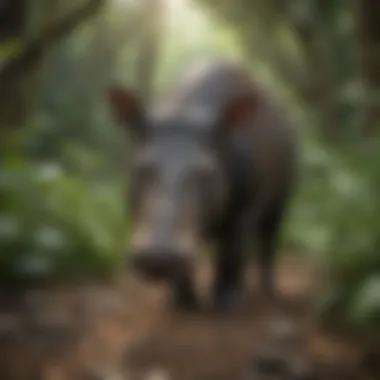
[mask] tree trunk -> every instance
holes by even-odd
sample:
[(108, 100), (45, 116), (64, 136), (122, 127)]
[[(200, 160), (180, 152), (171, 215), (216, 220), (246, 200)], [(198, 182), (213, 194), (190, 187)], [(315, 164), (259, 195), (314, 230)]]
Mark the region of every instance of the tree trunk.
[(380, 127), (380, 2), (377, 0), (357, 0), (356, 4), (357, 30), (357, 41), (358, 59), (361, 77), (364, 89), (364, 98), (363, 111), (364, 117), (363, 134), (368, 137), (374, 136), (378, 131)]
[(22, 34), (25, 23), (26, 17), (26, 0), (2, 0), (0, 3), (0, 43), (3, 43), (11, 39), (19, 37), (21, 33)]

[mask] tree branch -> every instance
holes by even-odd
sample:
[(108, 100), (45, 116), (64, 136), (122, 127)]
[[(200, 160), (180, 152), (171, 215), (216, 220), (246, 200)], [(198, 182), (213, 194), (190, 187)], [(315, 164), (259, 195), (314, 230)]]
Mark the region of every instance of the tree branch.
[(45, 51), (53, 46), (56, 41), (62, 38), (72, 31), (74, 28), (101, 8), (101, 7), (105, 2), (105, 0), (90, 0), (81, 7), (62, 19), (59, 23), (46, 27), (39, 37), (29, 42), (23, 51), (19, 55), (5, 63), (0, 70), (0, 88), (2, 93), (13, 80), (16, 77), (27, 68), (37, 63)]

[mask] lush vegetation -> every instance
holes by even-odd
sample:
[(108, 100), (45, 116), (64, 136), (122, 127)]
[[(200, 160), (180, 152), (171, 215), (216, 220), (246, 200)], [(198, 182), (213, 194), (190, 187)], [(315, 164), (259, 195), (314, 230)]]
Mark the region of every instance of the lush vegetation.
[[(323, 303), (323, 311), (337, 310), (340, 316), (364, 326), (379, 325), (380, 315), (379, 194), (380, 188), (379, 142), (376, 133), (380, 125), (378, 96), (380, 88), (379, 61), (371, 52), (380, 49), (379, 16), (364, 0), (361, 10), (354, 1), (229, 0), (169, 1), (81, 1), (45, 0), (27, 10), (27, 23), (0, 28), (0, 121), (1, 127), (0, 208), (1, 278), (11, 281), (33, 277), (58, 277), (112, 274), (124, 262), (127, 250), (129, 226), (124, 198), (128, 169), (129, 138), (112, 120), (105, 100), (107, 85), (116, 80), (139, 90), (147, 100), (163, 91), (189, 61), (204, 57), (229, 56), (243, 59), (259, 79), (266, 83), (285, 105), (299, 129), (302, 146), (302, 177), (284, 237), (284, 244), (290, 249), (302, 251), (326, 262), (332, 276)], [(9, 12), (17, 15), (19, 1), (9, 1)]]

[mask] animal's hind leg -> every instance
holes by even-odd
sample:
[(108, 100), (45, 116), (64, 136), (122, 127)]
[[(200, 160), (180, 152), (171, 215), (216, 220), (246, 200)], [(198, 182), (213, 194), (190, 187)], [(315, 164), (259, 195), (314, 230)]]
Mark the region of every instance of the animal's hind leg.
[(260, 265), (260, 282), (262, 291), (267, 295), (274, 298), (276, 292), (275, 275), (275, 268), (276, 256), (282, 223), (284, 218), (286, 199), (282, 199), (282, 200), (265, 212), (262, 215), (258, 220), (257, 229), (258, 257)]

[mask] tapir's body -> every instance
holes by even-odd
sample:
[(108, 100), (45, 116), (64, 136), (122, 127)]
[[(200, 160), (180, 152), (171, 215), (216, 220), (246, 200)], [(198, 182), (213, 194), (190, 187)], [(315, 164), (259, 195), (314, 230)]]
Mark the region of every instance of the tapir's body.
[[(195, 297), (192, 287), (192, 264), (204, 238), (212, 238), (216, 243), (216, 269), (215, 306), (220, 310), (230, 310), (241, 299), (244, 262), (248, 239), (254, 236), (258, 238), (263, 289), (271, 294), (274, 289), (273, 270), (276, 244), (283, 216), (296, 179), (297, 157), (296, 137), (281, 109), (238, 63), (226, 62), (211, 63), (188, 73), (175, 89), (174, 96), (159, 113), (140, 112), (137, 101), (121, 90), (115, 89), (111, 94), (111, 100), (119, 117), (135, 125), (137, 134), (140, 138), (140, 149), (136, 159), (137, 166), (132, 177), (135, 186), (132, 200), (135, 204), (135, 237), (132, 241), (136, 267), (153, 277), (162, 277), (173, 281), (176, 299), (181, 305), (195, 305)], [(139, 176), (144, 171), (150, 175), (150, 185), (144, 176)]]

